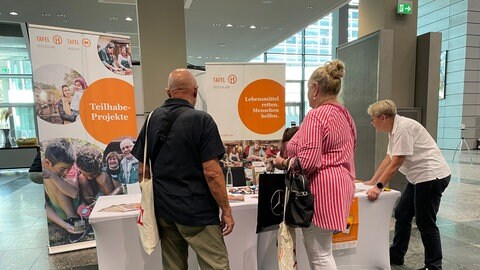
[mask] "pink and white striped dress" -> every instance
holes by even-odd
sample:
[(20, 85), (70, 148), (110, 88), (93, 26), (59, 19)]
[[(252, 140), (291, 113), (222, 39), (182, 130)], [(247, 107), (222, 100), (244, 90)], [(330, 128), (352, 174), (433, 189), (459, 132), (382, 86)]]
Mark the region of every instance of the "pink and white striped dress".
[(355, 177), (354, 154), (356, 142), (356, 131), (355, 124), (348, 110), (340, 104), (327, 103), (311, 110), (305, 118), (298, 131), (287, 145), (288, 156), (299, 159), (304, 173), (310, 181), (311, 192), (315, 197), (313, 223), (317, 226), (325, 229), (343, 231), (347, 225), (347, 219), (355, 190), (354, 181)]

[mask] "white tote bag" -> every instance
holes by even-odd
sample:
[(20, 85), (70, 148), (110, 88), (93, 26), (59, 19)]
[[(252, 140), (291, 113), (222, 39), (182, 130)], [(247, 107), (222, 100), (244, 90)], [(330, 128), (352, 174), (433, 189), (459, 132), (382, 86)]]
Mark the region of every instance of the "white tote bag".
[(278, 262), (279, 270), (297, 270), (296, 249), (296, 239), (295, 228), (288, 226), (285, 222), (285, 214), (286, 206), (288, 201), (289, 193), (288, 187), (286, 187), (284, 206), (284, 218), (280, 225), (277, 233), (278, 249)]
[(147, 148), (147, 137), (148, 126), (150, 119), (151, 112), (148, 116), (147, 121), (145, 132), (145, 137), (143, 167), (143, 178), (140, 183), (141, 195), (141, 203), (140, 212), (137, 221), (137, 225), (144, 250), (149, 255), (153, 252), (155, 248), (158, 244), (160, 240), (159, 235), (155, 214), (154, 208), (154, 204), (153, 183), (150, 159), (148, 159), (150, 171), (150, 178), (145, 177), (146, 170)]
[(296, 253), (295, 228), (288, 226), (284, 221), (280, 223), (277, 237), (278, 243), (278, 256), (279, 270), (293, 270), (297, 269)]

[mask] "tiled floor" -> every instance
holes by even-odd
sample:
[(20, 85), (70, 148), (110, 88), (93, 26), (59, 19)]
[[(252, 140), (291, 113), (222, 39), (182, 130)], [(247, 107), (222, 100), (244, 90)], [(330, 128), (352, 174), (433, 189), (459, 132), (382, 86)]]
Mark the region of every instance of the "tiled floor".
[[(4, 270), (15, 269), (33, 269), (37, 270), (50, 269), (98, 269), (95, 249), (90, 249), (53, 255), (48, 255), (46, 219), (44, 208), (44, 197), (41, 185), (34, 184), (28, 179), (26, 171), (0, 171), (0, 269)], [(461, 152), (460, 161), (451, 162), (453, 151), (445, 151), (444, 153), (451, 166), (453, 173), (452, 181), (444, 194), (440, 209), (438, 222), (442, 237), (444, 254), (444, 269), (452, 269), (473, 270), (480, 269), (480, 207), (480, 153), (472, 152), (473, 162), (472, 165), (466, 152)], [(423, 266), (423, 249), (418, 231), (414, 228), (404, 267), (393, 266), (393, 270), (404, 270), (417, 269)]]

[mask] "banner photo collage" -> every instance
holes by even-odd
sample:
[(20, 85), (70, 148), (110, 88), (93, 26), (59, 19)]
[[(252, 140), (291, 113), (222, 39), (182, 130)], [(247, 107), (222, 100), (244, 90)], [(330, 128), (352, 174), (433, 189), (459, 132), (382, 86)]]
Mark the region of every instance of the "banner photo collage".
[(88, 219), (98, 196), (124, 194), (130, 185), (138, 185), (137, 173), (138, 161), (130, 153), (137, 134), (130, 42), (129, 37), (37, 25), (29, 25), (30, 48), (33, 71), (33, 85), (42, 163), (49, 237), (49, 253), (55, 253), (95, 246), (93, 230)]

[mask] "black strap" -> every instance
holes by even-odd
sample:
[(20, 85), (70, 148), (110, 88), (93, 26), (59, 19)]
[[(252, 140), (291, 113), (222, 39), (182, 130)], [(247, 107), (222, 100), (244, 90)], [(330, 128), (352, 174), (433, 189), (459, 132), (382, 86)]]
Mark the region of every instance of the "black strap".
[[(187, 106), (182, 106), (173, 112), (167, 115), (167, 122), (164, 129), (162, 129), (159, 135), (158, 140), (155, 141), (152, 154), (153, 154), (151, 160), (151, 164), (154, 164), (157, 157), (162, 147), (166, 141), (168, 137), (171, 128), (178, 117), (184, 112), (189, 109), (191, 108)], [(146, 132), (146, 137), (148, 134), (148, 132)]]

